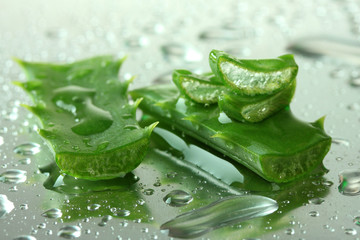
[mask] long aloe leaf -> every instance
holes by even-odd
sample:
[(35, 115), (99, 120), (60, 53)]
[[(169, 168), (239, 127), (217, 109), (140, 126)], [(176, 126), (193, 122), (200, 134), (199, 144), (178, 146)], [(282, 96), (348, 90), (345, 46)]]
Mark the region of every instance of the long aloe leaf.
[(244, 165), (265, 179), (272, 182), (287, 182), (300, 177), (316, 168), (329, 150), (331, 143), (331, 138), (323, 131), (323, 118), (313, 123), (309, 123), (298, 120), (292, 114), (289, 108), (285, 108), (271, 117), (257, 124), (236, 122), (230, 119), (224, 118), (218, 107), (213, 105), (206, 107), (195, 104), (188, 100), (180, 97), (176, 88), (168, 85), (161, 85), (134, 90), (130, 93), (133, 98), (144, 98), (140, 106), (144, 111), (165, 122), (172, 125), (187, 134), (203, 142)]

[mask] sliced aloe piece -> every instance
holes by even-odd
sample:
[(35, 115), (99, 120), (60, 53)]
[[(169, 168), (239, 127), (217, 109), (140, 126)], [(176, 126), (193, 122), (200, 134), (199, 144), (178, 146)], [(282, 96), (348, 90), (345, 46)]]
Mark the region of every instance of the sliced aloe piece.
[(265, 179), (272, 182), (288, 182), (302, 176), (316, 168), (322, 161), (331, 146), (331, 138), (323, 131), (323, 118), (313, 123), (309, 123), (298, 120), (292, 114), (289, 108), (285, 108), (271, 117), (256, 124), (231, 121), (219, 121), (220, 111), (217, 105), (211, 105), (207, 107), (192, 104), (189, 100), (177, 97), (178, 93), (177, 88), (167, 85), (160, 85), (135, 90), (130, 93), (133, 98), (144, 98), (140, 106), (147, 113), (171, 125), (189, 135), (201, 141), (244, 165)]
[(189, 71), (185, 70), (175, 70), (173, 73), (173, 81), (183, 95), (198, 103), (207, 104), (212, 104), (218, 102), (218, 98), (227, 88), (215, 80), (218, 79), (212, 74), (196, 75)]
[(298, 67), (294, 60), (293, 55), (290, 54), (281, 56), (275, 59), (268, 59), (250, 60), (238, 59), (222, 51), (212, 50), (209, 56), (209, 63), (213, 73), (226, 84), (237, 90), (240, 94), (253, 96), (265, 94), (268, 95), (278, 92), (287, 87), (295, 78), (297, 74)]
[(259, 122), (265, 119), (289, 105), (293, 96), (295, 92), (296, 85), (296, 81), (292, 81), (289, 86), (278, 92), (272, 95), (263, 95), (250, 97), (237, 94), (229, 91), (220, 96), (218, 104), (219, 104), (220, 110), (224, 112), (228, 116), (233, 119), (244, 122)]
[(143, 129), (139, 127), (135, 118), (135, 111), (141, 99), (132, 104), (128, 103), (127, 89), (130, 81), (120, 82), (118, 78), (119, 69), (124, 59), (116, 60), (109, 56), (103, 56), (63, 65), (58, 65), (39, 63), (33, 63), (17, 60), (26, 73), (28, 82), (18, 83), (32, 98), (34, 106), (25, 106), (32, 112), (39, 117), (42, 125), (39, 134), (46, 139), (48, 144), (54, 153), (56, 162), (61, 171), (75, 177), (89, 179), (108, 179), (122, 176), (126, 173), (131, 171), (141, 163), (149, 143), (149, 135), (156, 124)]

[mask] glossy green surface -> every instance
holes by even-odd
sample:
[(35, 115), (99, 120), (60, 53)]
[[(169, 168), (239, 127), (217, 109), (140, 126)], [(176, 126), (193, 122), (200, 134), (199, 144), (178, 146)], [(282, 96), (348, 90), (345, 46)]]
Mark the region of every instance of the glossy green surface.
[(289, 105), (290, 102), (295, 92), (296, 85), (296, 81), (292, 81), (289, 86), (278, 92), (272, 95), (267, 95), (253, 96), (251, 97), (240, 95), (236, 93), (228, 91), (219, 97), (219, 101), (218, 103), (220, 110), (226, 113), (229, 117), (237, 120), (243, 122), (250, 122), (254, 123), (259, 122), (265, 119), (279, 111)]
[(168, 85), (159, 85), (135, 90), (130, 93), (133, 98), (144, 98), (140, 106), (144, 111), (165, 122), (212, 147), (244, 165), (265, 179), (272, 182), (287, 182), (293, 180), (310, 172), (318, 166), (330, 148), (331, 139), (323, 130), (323, 118), (313, 123), (306, 123), (295, 118), (288, 107), (271, 117), (257, 124), (236, 122), (223, 116), (218, 107), (214, 105), (206, 107), (180, 97), (176, 88)]
[(261, 59), (255, 60), (239, 59), (219, 50), (212, 50), (209, 55), (209, 63), (213, 73), (224, 83), (231, 86), (235, 90), (244, 95), (248, 95), (252, 96), (265, 94), (266, 95), (270, 95), (280, 91), (288, 86), (295, 78), (298, 71), (298, 67), (292, 55), (289, 54), (281, 56), (275, 59)]
[(207, 105), (217, 103), (222, 111), (232, 118), (242, 122), (259, 122), (274, 114), (289, 105), (295, 92), (296, 84), (296, 78), (298, 67), (292, 55), (285, 55), (275, 59), (245, 60), (235, 58), (224, 52), (216, 50), (211, 50), (209, 58), (210, 67), (213, 73), (209, 74), (198, 75), (186, 70), (175, 70), (173, 73), (173, 81), (182, 95), (195, 102)]
[(17, 60), (26, 73), (27, 81), (23, 83), (17, 82), (32, 98), (35, 106), (25, 106), (41, 119), (42, 128), (38, 131), (40, 135), (46, 139), (54, 153), (56, 161), (61, 171), (78, 178), (95, 179), (107, 179), (121, 176), (137, 167), (144, 157), (149, 141), (149, 136), (155, 124), (143, 129), (139, 127), (135, 118), (135, 111), (140, 101), (133, 104), (128, 103), (127, 89), (130, 81), (120, 82), (118, 78), (118, 73), (123, 60), (115, 60), (109, 56), (101, 56), (69, 64), (61, 65), (34, 63)]
[(223, 95), (226, 90), (226, 88), (223, 84), (218, 82), (218, 78), (216, 78), (213, 74), (203, 75), (196, 75), (189, 71), (185, 70), (175, 70), (173, 73), (173, 81), (183, 95), (194, 101), (198, 103), (206, 104), (210, 104), (217, 103), (219, 96)]

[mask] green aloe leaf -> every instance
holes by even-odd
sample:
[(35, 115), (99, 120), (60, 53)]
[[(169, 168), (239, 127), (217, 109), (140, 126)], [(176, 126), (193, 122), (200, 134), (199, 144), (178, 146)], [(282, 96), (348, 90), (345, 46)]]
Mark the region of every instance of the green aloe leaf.
[(294, 60), (293, 55), (290, 54), (281, 56), (275, 59), (262, 59), (254, 60), (238, 59), (222, 51), (216, 50), (211, 50), (209, 57), (209, 63), (213, 73), (225, 84), (230, 86), (240, 94), (249, 96), (260, 95), (270, 95), (280, 91), (288, 86), (295, 78), (298, 71), (298, 67)]
[(27, 82), (15, 82), (20, 86), (32, 97), (34, 106), (24, 106), (40, 118), (42, 126), (39, 133), (48, 143), (54, 153), (56, 162), (61, 171), (75, 177), (87, 179), (108, 179), (122, 176), (136, 168), (142, 160), (148, 147), (150, 134), (156, 123), (143, 129), (139, 127), (135, 118), (135, 111), (141, 99), (132, 104), (128, 103), (127, 89), (131, 80), (121, 83), (118, 78), (118, 73), (124, 59), (116, 60), (109, 56), (101, 56), (69, 64), (60, 65), (40, 63), (33, 63), (20, 60), (16, 60), (25, 71), (27, 78)]
[(221, 95), (218, 102), (220, 109), (228, 116), (233, 119), (244, 122), (259, 122), (265, 119), (279, 111), (289, 105), (293, 96), (295, 92), (296, 85), (296, 81), (292, 81), (289, 86), (280, 91), (272, 95), (266, 95), (254, 96), (252, 97), (240, 95), (236, 93), (228, 91)]
[(211, 105), (207, 107), (197, 105), (186, 99), (177, 97), (178, 93), (177, 88), (167, 85), (160, 85), (135, 90), (130, 93), (134, 99), (143, 98), (140, 107), (147, 113), (171, 125), (189, 135), (212, 147), (242, 164), (250, 169), (265, 179), (272, 182), (288, 182), (306, 174), (319, 166), (331, 146), (331, 138), (323, 131), (323, 118), (313, 123), (309, 123), (298, 120), (292, 114), (289, 108), (285, 108), (271, 117), (256, 124), (236, 122), (224, 117), (217, 105)]
[(192, 72), (185, 70), (175, 70), (173, 73), (173, 81), (183, 95), (194, 101), (198, 103), (207, 104), (212, 104), (218, 102), (218, 98), (226, 89), (226, 87), (219, 83), (213, 80), (217, 79), (213, 74), (199, 75), (193, 74)]

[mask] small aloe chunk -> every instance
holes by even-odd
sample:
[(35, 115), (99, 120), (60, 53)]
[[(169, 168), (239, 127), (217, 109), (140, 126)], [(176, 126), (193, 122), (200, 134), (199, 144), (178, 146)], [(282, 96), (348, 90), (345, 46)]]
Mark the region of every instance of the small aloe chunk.
[(189, 100), (178, 96), (178, 92), (175, 87), (167, 85), (159, 85), (130, 91), (132, 98), (144, 98), (140, 105), (143, 111), (189, 135), (210, 146), (247, 167), (265, 179), (271, 182), (289, 182), (310, 172), (320, 164), (330, 148), (331, 139), (325, 132), (323, 128), (323, 118), (313, 123), (309, 123), (298, 120), (292, 114), (288, 106), (269, 118), (255, 124), (228, 120), (222, 122), (220, 108), (216, 105), (211, 105), (207, 107), (198, 104), (194, 104)]
[(264, 95), (252, 96), (252, 97), (240, 95), (235, 92), (228, 91), (221, 95), (218, 103), (220, 110), (224, 112), (229, 117), (237, 120), (243, 122), (259, 122), (274, 114), (289, 105), (294, 94), (295, 93), (296, 81), (292, 81), (289, 86), (278, 92), (272, 95)]
[(142, 99), (138, 99), (133, 105), (128, 103), (127, 89), (130, 81), (121, 82), (118, 78), (118, 73), (124, 59), (116, 60), (109, 56), (101, 56), (69, 64), (59, 65), (40, 63), (34, 63), (18, 60), (17, 61), (24, 70), (27, 76), (27, 82), (15, 82), (20, 86), (32, 97), (34, 106), (24, 106), (40, 118), (42, 126), (38, 133), (46, 139), (55, 156), (55, 160), (61, 171), (77, 178), (92, 179), (108, 179), (122, 176), (136, 168), (142, 160), (148, 147), (150, 134), (156, 123), (143, 129), (139, 127), (135, 118), (135, 110)]
[(198, 75), (192, 73), (192, 72), (185, 70), (175, 70), (173, 73), (173, 81), (183, 95), (198, 103), (207, 104), (212, 104), (218, 102), (218, 97), (227, 89), (222, 84), (216, 81), (216, 77), (212, 74)]
[(295, 78), (297, 74), (298, 67), (294, 60), (293, 55), (290, 54), (281, 56), (275, 59), (262, 59), (254, 60), (238, 59), (222, 51), (216, 50), (211, 50), (209, 57), (209, 63), (213, 73), (225, 84), (230, 86), (238, 91), (239, 94), (252, 96), (257, 95), (270, 95), (280, 91), (288, 86)]

